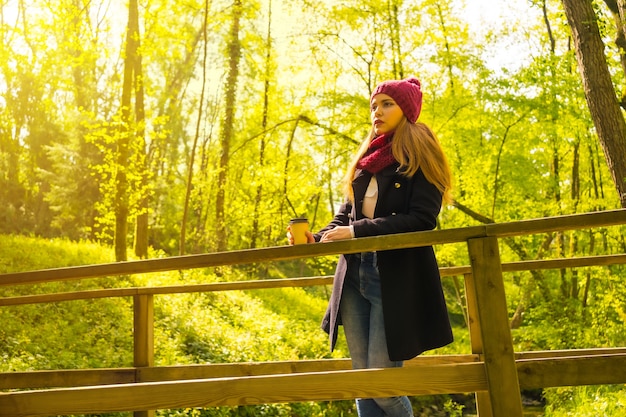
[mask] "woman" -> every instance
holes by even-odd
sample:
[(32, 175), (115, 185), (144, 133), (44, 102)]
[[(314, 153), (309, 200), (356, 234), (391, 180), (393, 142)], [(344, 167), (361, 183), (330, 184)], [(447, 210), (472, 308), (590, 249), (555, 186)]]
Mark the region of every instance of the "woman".
[[(377, 86), (370, 98), (372, 129), (347, 171), (344, 190), (347, 198), (331, 223), (314, 235), (307, 233), (309, 243), (434, 229), (443, 202), (449, 198), (451, 176), (446, 158), (433, 132), (426, 125), (417, 122), (421, 110), (422, 94), (420, 82), (414, 76), (407, 79), (385, 81)], [(336, 270), (332, 295), (321, 327), (329, 333), (331, 351), (337, 340), (338, 325), (343, 325), (354, 369), (390, 367), (401, 367), (403, 361), (414, 357), (423, 352), (452, 343), (452, 333), (433, 247), (423, 247), (341, 255)], [(388, 398), (356, 399), (359, 417), (387, 416), (394, 417), (413, 416), (411, 404), (406, 396)]]

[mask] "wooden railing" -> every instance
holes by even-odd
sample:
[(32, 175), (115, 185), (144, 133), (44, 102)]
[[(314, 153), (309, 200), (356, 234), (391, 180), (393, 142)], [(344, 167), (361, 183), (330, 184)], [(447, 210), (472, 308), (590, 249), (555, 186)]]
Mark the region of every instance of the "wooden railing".
[(349, 359), (154, 367), (153, 305), (154, 295), (330, 284), (332, 277), (319, 277), (154, 287), (108, 289), (0, 298), (0, 306), (110, 297), (134, 297), (134, 368), (64, 370), (0, 373), (0, 413), (0, 417), (43, 416), (137, 410), (135, 416), (152, 416), (154, 412), (148, 410), (289, 402), (337, 400), (395, 395), (422, 395), (475, 392), (479, 416), (522, 417), (520, 389), (562, 386), (626, 383), (626, 348), (525, 352), (514, 352), (509, 325), (502, 272), (619, 264), (626, 264), (626, 254), (509, 263), (501, 264), (498, 245), (499, 238), (569, 230), (588, 229), (626, 224), (626, 209), (445, 230), (400, 234), (320, 244), (246, 250), (5, 274), (0, 275), (0, 286), (16, 285), (151, 272), (255, 263), (376, 250), (466, 242), (471, 265), (441, 269), (442, 276), (464, 276), (467, 314), (472, 354), (422, 356), (407, 362), (405, 368), (351, 370)]

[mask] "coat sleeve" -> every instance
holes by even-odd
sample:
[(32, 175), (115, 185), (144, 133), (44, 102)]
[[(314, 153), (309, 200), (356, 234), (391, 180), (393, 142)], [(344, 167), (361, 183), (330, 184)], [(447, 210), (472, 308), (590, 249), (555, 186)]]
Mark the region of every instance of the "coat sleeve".
[(435, 229), (436, 221), (442, 205), (442, 194), (436, 186), (428, 181), (420, 169), (413, 177), (409, 178), (398, 175), (393, 175), (378, 181), (385, 185), (379, 188), (379, 195), (374, 218), (361, 218), (352, 222), (354, 227), (355, 237), (361, 237), (429, 230)]
[(350, 225), (350, 220), (351, 216), (352, 206), (347, 200), (346, 202), (342, 204), (331, 222), (326, 226), (316, 233), (314, 235), (315, 241), (319, 242), (324, 232), (332, 229), (338, 226), (346, 226)]

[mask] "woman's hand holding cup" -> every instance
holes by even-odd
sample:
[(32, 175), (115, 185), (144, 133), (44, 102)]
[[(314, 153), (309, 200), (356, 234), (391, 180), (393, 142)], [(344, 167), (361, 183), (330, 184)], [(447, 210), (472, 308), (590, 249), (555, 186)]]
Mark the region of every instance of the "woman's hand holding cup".
[(291, 220), (287, 228), (287, 238), (290, 245), (294, 245), (310, 243), (314, 243), (315, 240), (312, 234), (308, 229), (308, 220), (305, 218), (297, 218)]

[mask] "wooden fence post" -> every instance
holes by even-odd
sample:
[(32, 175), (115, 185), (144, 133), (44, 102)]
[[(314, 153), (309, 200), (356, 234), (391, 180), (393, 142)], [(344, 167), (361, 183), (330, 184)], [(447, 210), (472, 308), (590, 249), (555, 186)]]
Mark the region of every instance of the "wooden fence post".
[[(468, 307), (478, 313), (478, 326), (489, 391), (488, 395), (491, 405), (491, 414), (485, 410), (487, 415), (495, 417), (522, 417), (523, 413), (521, 401), (521, 397), (510, 328), (497, 238), (493, 237), (468, 239), (468, 248), (473, 274), (473, 294), (468, 294), (468, 299), (475, 298), (475, 306), (471, 308), (468, 300)], [(485, 399), (485, 395), (476, 395), (479, 401)], [(478, 346), (475, 338), (472, 342), (473, 347)]]
[[(476, 301), (476, 293), (473, 274), (464, 274), (466, 306), (467, 312), (466, 312), (470, 338), (471, 352), (482, 357), (483, 353), (481, 330)], [(479, 417), (493, 417), (489, 393), (484, 391), (475, 392), (476, 407)]]
[[(148, 295), (134, 295), (134, 367), (149, 367), (154, 365), (154, 296), (150, 294)], [(134, 411), (134, 417), (154, 417), (155, 413), (151, 411)], [(141, 382), (139, 374), (136, 377), (137, 382)]]

